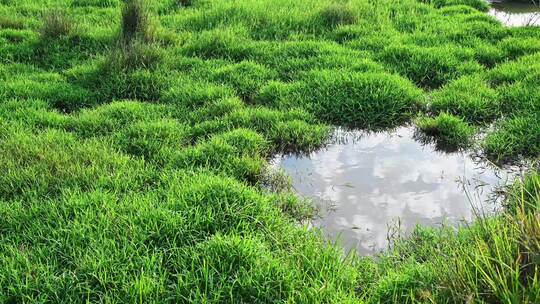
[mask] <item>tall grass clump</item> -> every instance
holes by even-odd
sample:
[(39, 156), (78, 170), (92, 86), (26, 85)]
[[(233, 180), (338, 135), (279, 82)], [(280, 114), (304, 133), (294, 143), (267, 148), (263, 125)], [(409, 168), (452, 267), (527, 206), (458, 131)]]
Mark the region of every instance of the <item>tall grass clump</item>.
[(354, 24), (358, 20), (358, 16), (354, 9), (347, 3), (333, 3), (326, 7), (320, 12), (320, 16), (324, 24), (331, 27), (334, 27), (342, 25), (347, 25)]
[(510, 194), (508, 210), (501, 215), (492, 219), (481, 220), (472, 231), (472, 239), (475, 250), (456, 250), (456, 267), (451, 269), (449, 282), (454, 294), (463, 298), (470, 298), (480, 301), (508, 302), (523, 303), (534, 303), (540, 301), (540, 281), (538, 275), (540, 268), (538, 260), (540, 252), (540, 222), (538, 218), (538, 209), (529, 208), (531, 203), (538, 206), (540, 202), (539, 192), (540, 178), (537, 172), (532, 172), (521, 182), (517, 182)]
[(96, 63), (80, 67), (71, 74), (82, 84), (97, 91), (101, 103), (113, 99), (123, 99), (158, 100), (161, 96), (163, 91), (169, 86), (170, 82), (164, 80), (163, 72), (158, 70), (164, 56), (164, 51), (155, 42), (155, 28), (145, 0), (127, 0), (122, 8), (119, 33), (116, 43), (110, 52)]
[(56, 39), (67, 36), (72, 33), (75, 27), (73, 22), (68, 13), (59, 9), (55, 9), (44, 13), (43, 18), (43, 23), (40, 29), (40, 34), (43, 39)]
[(148, 42), (153, 40), (154, 28), (147, 7), (146, 0), (126, 0), (122, 9), (121, 19), (120, 42), (124, 45), (128, 45), (137, 40)]
[(177, 0), (177, 4), (182, 7), (188, 7), (192, 5), (194, 0)]

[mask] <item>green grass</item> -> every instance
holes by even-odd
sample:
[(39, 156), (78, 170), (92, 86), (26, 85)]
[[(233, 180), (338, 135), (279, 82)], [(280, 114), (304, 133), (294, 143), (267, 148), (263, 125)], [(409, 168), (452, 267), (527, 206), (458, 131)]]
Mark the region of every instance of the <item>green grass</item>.
[(421, 91), (407, 80), (395, 75), (380, 73), (351, 73), (322, 70), (309, 72), (300, 81), (287, 84), (279, 83), (271, 84), (263, 90), (260, 102), (265, 105), (282, 109), (293, 107), (303, 107), (314, 113), (318, 118), (326, 122), (345, 125), (350, 127), (373, 128), (382, 128), (402, 123), (407, 120), (419, 105), (422, 98)]
[(444, 150), (451, 150), (468, 147), (472, 141), (472, 137), (475, 133), (475, 129), (460, 118), (444, 112), (443, 112), (435, 117), (421, 117), (416, 120), (416, 124), (418, 128), (425, 136), (425, 140), (428, 141), (434, 140), (438, 148)]
[(485, 1), (251, 0), (155, 0), (49, 0), (42, 3), (32, 0), (3, 0), (0, 9), (0, 303), (243, 303), (277, 303), (533, 302), (539, 301), (538, 266), (538, 173), (514, 187), (505, 212), (456, 231), (419, 228), (412, 238), (401, 241), (377, 258), (345, 256), (341, 248), (325, 242), (319, 232), (299, 224), (313, 213), (313, 206), (295, 195), (284, 177), (269, 170), (268, 159), (281, 152), (308, 152), (323, 146), (335, 126), (377, 130), (400, 126), (419, 116), (416, 125), (437, 142), (459, 147), (478, 146), (486, 156), (495, 161), (535, 160), (540, 156), (539, 33), (538, 28), (507, 28), (485, 14)]
[(483, 143), (486, 153), (494, 159), (498, 161), (504, 161), (517, 156), (534, 157), (540, 152), (540, 134), (537, 132), (540, 127), (540, 117), (537, 115), (531, 115), (529, 116), (522, 116), (509, 118), (497, 124), (495, 131), (487, 135)]
[(58, 11), (50, 11), (45, 13), (43, 17), (43, 25), (40, 32), (42, 39), (57, 39), (63, 36), (68, 36), (73, 30), (73, 24), (66, 12)]
[(466, 76), (453, 81), (433, 93), (429, 107), (429, 111), (435, 114), (445, 112), (460, 116), (469, 122), (478, 124), (485, 123), (492, 121), (501, 115), (500, 104), (499, 97), (496, 90), (492, 89), (480, 76)]

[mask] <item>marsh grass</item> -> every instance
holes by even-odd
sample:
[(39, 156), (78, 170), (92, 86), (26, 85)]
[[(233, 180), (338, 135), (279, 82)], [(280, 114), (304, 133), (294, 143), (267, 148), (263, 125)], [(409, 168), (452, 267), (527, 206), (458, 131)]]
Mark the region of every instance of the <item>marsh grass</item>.
[(47, 12), (43, 15), (43, 24), (40, 30), (40, 34), (43, 39), (56, 39), (70, 35), (74, 31), (75, 27), (73, 20), (69, 16), (66, 11), (58, 9), (54, 9)]
[(533, 114), (528, 116), (511, 117), (498, 123), (495, 131), (487, 135), (483, 143), (487, 155), (499, 162), (510, 161), (518, 156), (531, 157), (540, 151), (540, 137), (537, 130), (540, 126), (540, 119), (537, 115)]
[(268, 159), (279, 153), (306, 152), (323, 147), (334, 125), (372, 130), (396, 127), (420, 115), (417, 125), (437, 140), (462, 146), (476, 130), (487, 133), (479, 146), (494, 160), (536, 159), (540, 153), (539, 100), (538, 29), (507, 29), (477, 9), (486, 9), (481, 0), (393, 1), (276, 0), (196, 1), (189, 8), (177, 9), (181, 1), (57, 0), (47, 2), (58, 10), (42, 22), (50, 7), (32, 0), (0, 1), (0, 269), (0, 303), (135, 303), (191, 302), (206, 303), (288, 303), (539, 302), (538, 293), (538, 175), (533, 174), (515, 187), (505, 203), (507, 211), (457, 230), (418, 228), (410, 238), (400, 240), (377, 258), (344, 255), (342, 248), (324, 241), (322, 232), (301, 225), (313, 212), (313, 205), (293, 194), (283, 175), (269, 174)]
[(155, 29), (148, 11), (146, 0), (126, 0), (122, 9), (120, 33), (120, 42), (125, 48), (137, 40), (148, 42), (153, 41), (155, 32)]
[(192, 5), (193, 5), (194, 0), (193, 2), (193, 0), (179, 0), (175, 1), (177, 2), (179, 6), (184, 7), (188, 7)]
[(325, 24), (332, 27), (336, 27), (342, 25), (348, 25), (353, 24), (357, 21), (358, 17), (355, 11), (349, 4), (343, 3), (335, 3), (328, 6), (322, 10), (320, 14), (322, 19)]
[(416, 125), (418, 128), (425, 136), (419, 135), (420, 139), (428, 142), (433, 141), (436, 143), (438, 149), (449, 151), (455, 150), (469, 146), (472, 142), (473, 135), (475, 134), (475, 128), (466, 123), (463, 119), (444, 112), (443, 112), (435, 117), (427, 117), (423, 116), (416, 119)]
[(501, 104), (498, 92), (491, 88), (482, 77), (476, 76), (466, 76), (449, 83), (437, 91), (433, 92), (431, 102), (429, 105), (430, 112), (434, 113), (447, 112), (462, 117), (471, 123), (479, 124), (488, 123), (501, 116)]

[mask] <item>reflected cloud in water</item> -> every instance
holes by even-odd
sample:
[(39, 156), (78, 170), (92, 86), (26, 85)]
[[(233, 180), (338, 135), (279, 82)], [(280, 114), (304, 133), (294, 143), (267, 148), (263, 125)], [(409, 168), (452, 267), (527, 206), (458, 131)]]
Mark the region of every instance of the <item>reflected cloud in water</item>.
[[(391, 133), (370, 133), (337, 131), (334, 142), (325, 148), (306, 156), (288, 155), (275, 158), (272, 165), (283, 170), (292, 178), (294, 187), (298, 194), (313, 199), (321, 210), (320, 217), (312, 221), (314, 225), (322, 228), (330, 239), (339, 240), (346, 249), (356, 249), (362, 254), (372, 254), (385, 248), (388, 243), (387, 239), (389, 227), (399, 222), (402, 231), (407, 234), (418, 224), (432, 226), (437, 226), (444, 222), (455, 225), (463, 221), (470, 221), (474, 216), (476, 208), (485, 213), (492, 213), (496, 208), (496, 204), (487, 199), (495, 188), (505, 184), (511, 179), (513, 174), (480, 165), (465, 153), (445, 153), (439, 152), (429, 145), (423, 145), (414, 139), (414, 128), (402, 127)], [(475, 195), (474, 201), (483, 202), (473, 208), (466, 191)]]
[(491, 1), (491, 7), (489, 14), (493, 16), (498, 20), (508, 26), (540, 26), (540, 2), (536, 1), (526, 1), (522, 2), (516, 1), (508, 1), (501, 0), (497, 1)]

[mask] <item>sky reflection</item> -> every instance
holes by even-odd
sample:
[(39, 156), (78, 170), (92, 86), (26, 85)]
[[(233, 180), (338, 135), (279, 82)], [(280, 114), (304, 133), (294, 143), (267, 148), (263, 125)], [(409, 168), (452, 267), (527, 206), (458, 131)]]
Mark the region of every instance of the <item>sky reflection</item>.
[(507, 26), (540, 26), (540, 5), (537, 1), (536, 4), (532, 1), (528, 2), (508, 1), (501, 0), (499, 1), (491, 1), (491, 7), (489, 14), (493, 16)]
[(403, 233), (410, 232), (416, 224), (436, 226), (444, 222), (455, 225), (463, 221), (470, 221), (474, 216), (474, 209), (464, 189), (474, 195), (475, 207), (485, 213), (493, 212), (496, 206), (493, 202), (489, 203), (487, 199), (493, 188), (504, 184), (511, 178), (509, 174), (479, 165), (464, 153), (443, 153), (435, 151), (432, 146), (424, 146), (413, 139), (414, 129), (403, 127), (392, 133), (376, 133), (370, 134), (343, 132), (338, 133), (336, 142), (323, 149), (306, 156), (289, 155), (276, 158), (273, 163), (291, 176), (295, 190), (301, 195), (312, 198), (321, 210), (320, 218), (314, 220), (314, 225), (322, 228), (330, 239), (335, 240), (339, 238), (343, 246), (348, 249), (356, 249), (362, 254), (371, 254), (386, 247), (389, 228), (399, 223)]

